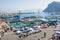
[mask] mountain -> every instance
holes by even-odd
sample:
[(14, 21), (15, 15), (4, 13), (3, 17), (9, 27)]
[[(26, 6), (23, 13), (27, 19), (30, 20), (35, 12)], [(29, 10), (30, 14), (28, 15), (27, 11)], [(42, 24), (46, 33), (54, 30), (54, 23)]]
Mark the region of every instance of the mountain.
[(60, 12), (60, 2), (55, 2), (55, 1), (51, 3), (48, 5), (48, 7), (42, 12)]

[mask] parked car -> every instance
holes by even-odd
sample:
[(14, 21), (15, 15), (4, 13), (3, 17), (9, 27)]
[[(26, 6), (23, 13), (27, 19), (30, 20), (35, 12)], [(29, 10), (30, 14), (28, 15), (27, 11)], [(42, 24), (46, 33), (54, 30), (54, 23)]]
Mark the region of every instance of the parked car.
[(17, 35), (18, 35), (22, 33), (22, 31), (19, 31), (19, 30), (14, 33)]
[(21, 28), (17, 31), (14, 33), (19, 35), (20, 34), (24, 35), (28, 35), (28, 32), (31, 30), (28, 30), (28, 28), (23, 27)]
[(34, 29), (30, 27), (30, 29), (28, 30), (30, 30), (29, 34), (31, 34), (35, 33), (35, 30)]
[(18, 30), (17, 29), (13, 29), (13, 32), (17, 32)]
[(36, 28), (34, 29), (38, 32), (41, 32), (42, 29), (40, 28)]
[(42, 29), (37, 29), (36, 27), (36, 29), (31, 27), (30, 27), (29, 31), (30, 30), (29, 34), (34, 34), (42, 31), (40, 30)]

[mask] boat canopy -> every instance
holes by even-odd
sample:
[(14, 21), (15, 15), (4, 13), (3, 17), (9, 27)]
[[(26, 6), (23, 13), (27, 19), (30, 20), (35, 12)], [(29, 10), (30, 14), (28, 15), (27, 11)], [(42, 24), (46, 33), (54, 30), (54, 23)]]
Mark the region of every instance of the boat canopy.
[(47, 19), (39, 19), (46, 22), (50, 21)]

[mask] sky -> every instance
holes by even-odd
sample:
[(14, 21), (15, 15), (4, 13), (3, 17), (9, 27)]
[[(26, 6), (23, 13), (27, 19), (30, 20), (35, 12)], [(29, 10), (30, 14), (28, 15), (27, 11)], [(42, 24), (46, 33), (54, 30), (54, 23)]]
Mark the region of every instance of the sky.
[(60, 0), (0, 0), (0, 12), (18, 12), (19, 10), (22, 11), (26, 11), (39, 10), (44, 10), (48, 5), (50, 3), (54, 1), (60, 2)]

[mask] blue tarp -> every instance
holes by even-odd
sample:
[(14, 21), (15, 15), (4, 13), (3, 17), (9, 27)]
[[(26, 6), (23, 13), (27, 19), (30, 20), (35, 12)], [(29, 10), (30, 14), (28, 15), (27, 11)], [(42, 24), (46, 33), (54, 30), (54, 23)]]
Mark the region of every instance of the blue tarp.
[(21, 18), (17, 15), (15, 16), (14, 17), (15, 20), (17, 20)]
[(31, 16), (29, 17), (23, 17), (26, 18), (36, 18), (36, 16)]
[(43, 21), (49, 22), (49, 20), (47, 19), (40, 19)]

